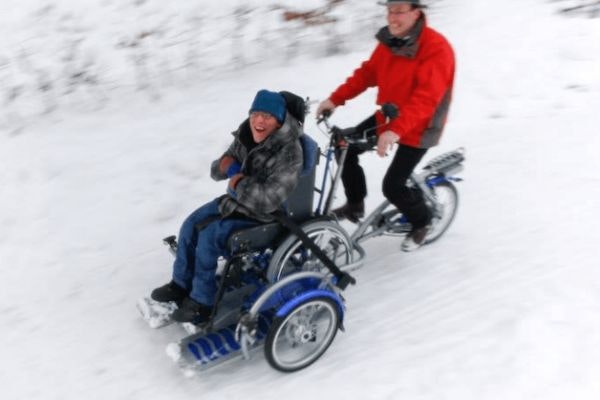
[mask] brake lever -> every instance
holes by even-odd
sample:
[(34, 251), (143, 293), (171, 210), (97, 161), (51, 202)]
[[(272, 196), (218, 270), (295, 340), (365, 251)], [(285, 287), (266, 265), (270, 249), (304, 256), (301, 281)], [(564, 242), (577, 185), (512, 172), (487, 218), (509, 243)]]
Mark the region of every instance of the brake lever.
[(329, 130), (330, 126), (328, 120), (330, 116), (334, 113), (333, 112), (332, 110), (324, 110), (317, 118), (317, 124), (324, 123)]

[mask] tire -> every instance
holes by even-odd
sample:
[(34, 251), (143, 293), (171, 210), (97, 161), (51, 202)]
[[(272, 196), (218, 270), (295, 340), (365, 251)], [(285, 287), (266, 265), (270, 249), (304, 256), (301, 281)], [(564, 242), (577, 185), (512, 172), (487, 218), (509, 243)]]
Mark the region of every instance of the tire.
[(433, 210), (432, 228), (425, 238), (424, 244), (429, 244), (440, 238), (446, 231), (454, 220), (459, 204), (458, 192), (454, 184), (448, 181), (444, 181), (433, 186), (432, 190), (437, 202), (435, 206), (428, 204)]
[(306, 301), (293, 308), (285, 317), (276, 317), (271, 326), (266, 339), (264, 350), (267, 361), (274, 369), (284, 372), (293, 372), (304, 368), (312, 364), (324, 354), (334, 339), (339, 326), (340, 316), (338, 305), (331, 299), (324, 297), (318, 297)]
[[(302, 271), (314, 271), (327, 272), (328, 270), (316, 256), (311, 251), (306, 249), (301, 240), (296, 236), (291, 234), (278, 246), (271, 259), (267, 272), (267, 277), (270, 282), (274, 282), (279, 280), (283, 277), (295, 272)], [(316, 221), (305, 224), (302, 228), (309, 238), (313, 239), (316, 243), (335, 264), (340, 268), (352, 262), (353, 252), (353, 248), (350, 238), (343, 228), (336, 223), (329, 221)]]

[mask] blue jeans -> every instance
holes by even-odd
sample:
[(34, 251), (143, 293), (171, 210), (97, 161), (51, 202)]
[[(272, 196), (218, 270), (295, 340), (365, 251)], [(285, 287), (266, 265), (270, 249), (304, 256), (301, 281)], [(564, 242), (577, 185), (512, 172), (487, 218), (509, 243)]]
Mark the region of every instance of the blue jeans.
[[(199, 208), (186, 218), (179, 232), (177, 253), (173, 268), (173, 281), (190, 292), (190, 297), (196, 302), (210, 306), (214, 304), (217, 287), (215, 277), (217, 261), (220, 256), (229, 256), (227, 241), (232, 232), (237, 230), (258, 225), (258, 222), (248, 219), (220, 218), (217, 198)], [(196, 225), (206, 223), (201, 229), (197, 229)]]

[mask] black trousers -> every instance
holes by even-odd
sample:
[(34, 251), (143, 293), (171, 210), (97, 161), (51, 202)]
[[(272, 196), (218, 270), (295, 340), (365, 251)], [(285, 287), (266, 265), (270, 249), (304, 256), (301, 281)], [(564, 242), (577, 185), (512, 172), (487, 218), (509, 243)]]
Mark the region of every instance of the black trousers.
[[(398, 148), (383, 180), (382, 189), (384, 196), (403, 213), (415, 229), (431, 223), (431, 214), (425, 203), (421, 190), (417, 188), (410, 188), (406, 186), (407, 180), (427, 150), (408, 146), (401, 144)], [(367, 195), (366, 179), (364, 171), (359, 162), (359, 155), (371, 149), (376, 142), (376, 123), (375, 116), (371, 116), (356, 126), (357, 133), (367, 131), (367, 136), (370, 140), (371, 145), (361, 146), (350, 145), (344, 164), (344, 168), (342, 172), (342, 181), (348, 203), (358, 203), (364, 200)]]

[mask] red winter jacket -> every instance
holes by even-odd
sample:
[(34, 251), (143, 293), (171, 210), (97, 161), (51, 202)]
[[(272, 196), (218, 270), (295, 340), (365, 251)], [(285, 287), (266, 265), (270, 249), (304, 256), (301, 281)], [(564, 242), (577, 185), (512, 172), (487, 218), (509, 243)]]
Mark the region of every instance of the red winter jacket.
[[(376, 37), (380, 41), (369, 59), (363, 62), (346, 81), (331, 94), (330, 100), (337, 106), (355, 97), (370, 87), (378, 86), (377, 101), (378, 106), (390, 101), (399, 107), (400, 115), (386, 126), (378, 128), (377, 135), (389, 129), (398, 135), (402, 144), (419, 148), (430, 148), (438, 143), (444, 126), (451, 98), (455, 67), (454, 54), (450, 45), (442, 35), (427, 26), (423, 16), (408, 35), (408, 39), (398, 39), (391, 36), (387, 27), (381, 29)], [(376, 113), (378, 125), (384, 124), (384, 118), (380, 111)]]

